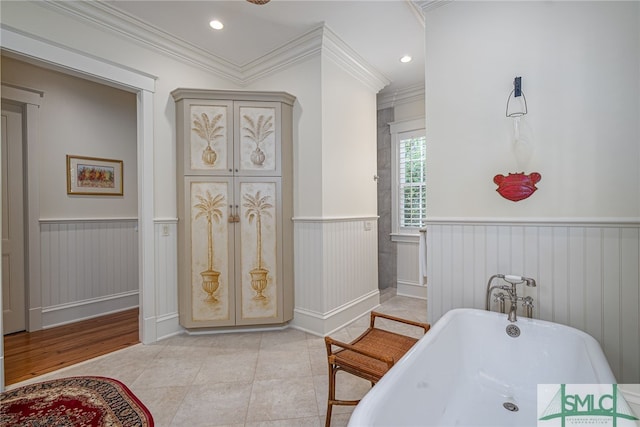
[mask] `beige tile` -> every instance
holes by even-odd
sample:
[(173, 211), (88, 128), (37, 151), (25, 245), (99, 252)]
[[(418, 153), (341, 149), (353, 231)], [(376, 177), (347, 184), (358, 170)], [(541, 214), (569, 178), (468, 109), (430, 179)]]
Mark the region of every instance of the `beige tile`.
[(264, 380), (256, 380), (253, 385), (247, 418), (247, 422), (281, 420), (297, 418), (319, 417), (317, 406), (315, 391), (312, 377), (308, 377)]
[(251, 382), (254, 378), (258, 356), (258, 352), (247, 352), (245, 351), (233, 354), (218, 354), (205, 358), (200, 370), (194, 381), (195, 385), (207, 384), (223, 382)]
[(194, 347), (210, 347), (214, 340), (214, 335), (191, 335), (184, 333), (183, 334), (175, 335), (164, 340), (161, 342), (166, 346), (171, 346)]
[(311, 367), (311, 375), (328, 375), (328, 362), (326, 350), (323, 345), (323, 347), (319, 349), (309, 349), (309, 356)]
[(188, 359), (155, 359), (150, 361), (147, 366), (138, 378), (133, 384), (135, 387), (144, 387), (148, 388), (161, 387), (169, 385), (180, 386), (188, 386), (192, 384), (201, 367), (203, 362), (192, 358)]
[(165, 344), (155, 357), (159, 359), (178, 358), (182, 359), (187, 358), (204, 358), (216, 353), (213, 347), (216, 339), (216, 335), (196, 335), (180, 334), (161, 341)]
[[(331, 427), (347, 427), (352, 413), (354, 408), (350, 408), (350, 412), (346, 413), (340, 413), (340, 414), (333, 412), (331, 419)], [(322, 425), (324, 425), (325, 417), (324, 414), (321, 418)]]
[[(371, 388), (370, 382), (342, 371), (339, 371), (336, 375), (336, 398), (344, 400), (360, 400)], [(328, 375), (319, 375), (313, 377), (317, 400), (318, 411), (321, 415), (326, 413), (328, 396)], [(334, 405), (333, 410), (333, 414), (344, 413), (349, 413), (353, 411), (353, 406), (338, 405)]]
[(260, 350), (296, 351), (307, 348), (307, 335), (305, 332), (291, 328), (289, 328), (282, 331), (275, 331), (263, 332)]
[(164, 427), (170, 425), (189, 388), (185, 386), (181, 387), (171, 386), (166, 387), (148, 388), (131, 387), (131, 389), (149, 410), (154, 418), (154, 425), (157, 427)]
[(206, 426), (240, 424), (244, 423), (251, 394), (252, 383), (216, 383), (218, 384), (197, 385), (191, 386), (172, 421), (171, 426), (182, 427), (187, 426), (191, 427)]
[(212, 336), (211, 350), (211, 354), (233, 354), (241, 352), (259, 351), (262, 338), (262, 333), (258, 332), (251, 332), (247, 333), (230, 333), (216, 334)]
[(245, 424), (245, 427), (319, 427), (325, 425), (321, 421), (320, 417), (308, 417), (306, 418), (299, 418), (280, 420), (271, 421), (249, 422)]
[(311, 376), (311, 366), (309, 357), (309, 353), (306, 346), (295, 351), (289, 350), (260, 350), (258, 357), (255, 374), (255, 378), (260, 380), (269, 379), (298, 377)]
[(144, 359), (136, 360), (127, 358), (120, 361), (103, 360), (95, 365), (95, 375), (99, 375), (116, 379), (128, 385), (132, 384), (137, 380), (148, 365), (148, 361)]

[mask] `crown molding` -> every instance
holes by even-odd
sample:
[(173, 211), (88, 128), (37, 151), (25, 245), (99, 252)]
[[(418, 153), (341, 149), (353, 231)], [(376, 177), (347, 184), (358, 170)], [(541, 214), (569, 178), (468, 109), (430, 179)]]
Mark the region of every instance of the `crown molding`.
[(249, 62), (242, 66), (243, 82), (244, 85), (251, 83), (305, 60), (311, 57), (319, 55), (322, 50), (322, 36), (323, 26), (321, 25), (288, 42), (264, 55)]
[(378, 94), (377, 99), (377, 109), (379, 110), (413, 102), (425, 101), (425, 86), (421, 84), (385, 93)]
[(389, 79), (370, 65), (323, 23), (319, 26), (290, 41), (266, 54), (243, 65), (238, 65), (205, 51), (197, 46), (192, 44), (128, 14), (106, 3), (97, 1), (63, 1), (45, 0), (37, 3), (42, 6), (83, 20), (130, 39), (142, 46), (153, 49), (178, 60), (203, 69), (241, 86), (245, 86), (316, 55), (325, 54), (349, 73), (373, 90), (377, 92), (390, 83)]
[(419, 2), (411, 0), (405, 0), (405, 4), (407, 5), (414, 15), (423, 28), (425, 27), (425, 18), (422, 10), (420, 5), (418, 4)]
[(59, 1), (45, 0), (37, 3), (38, 5), (76, 17), (94, 24), (126, 37), (145, 47), (150, 47), (164, 54), (189, 64), (197, 66), (238, 84), (242, 84), (243, 80), (238, 76), (242, 74), (240, 67), (220, 57), (208, 53), (196, 46), (143, 21), (127, 14), (105, 3), (96, 1)]
[(351, 75), (365, 84), (376, 93), (386, 86), (390, 84), (390, 80), (365, 61), (358, 53), (349, 46), (334, 32), (324, 23), (322, 25), (323, 49), (323, 54), (328, 58), (332, 60)]
[(425, 13), (428, 11), (438, 8), (452, 2), (454, 0), (421, 0), (415, 2), (420, 9)]

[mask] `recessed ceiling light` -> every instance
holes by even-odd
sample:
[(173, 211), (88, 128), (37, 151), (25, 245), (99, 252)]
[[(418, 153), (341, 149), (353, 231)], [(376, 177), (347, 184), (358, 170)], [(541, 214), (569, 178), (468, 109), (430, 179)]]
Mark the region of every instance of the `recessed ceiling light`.
[(224, 25), (218, 20), (211, 20), (209, 24), (211, 27), (212, 28), (216, 30), (220, 30), (224, 28)]
[(400, 58), (400, 62), (404, 63), (408, 63), (408, 62), (412, 61), (412, 57), (408, 55), (404, 55), (404, 56)]

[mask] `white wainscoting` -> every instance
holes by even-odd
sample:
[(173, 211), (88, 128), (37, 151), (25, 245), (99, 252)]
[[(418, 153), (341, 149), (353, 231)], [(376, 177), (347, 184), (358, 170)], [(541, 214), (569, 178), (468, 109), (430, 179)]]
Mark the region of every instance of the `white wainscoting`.
[(538, 287), (525, 289), (525, 294), (534, 297), (534, 317), (575, 327), (588, 333), (600, 342), (619, 383), (640, 383), (640, 223), (636, 220), (621, 222), (535, 221), (521, 222), (461, 220), (432, 220), (427, 222), (428, 267), (428, 318), (433, 324), (448, 310), (461, 307), (472, 307), (484, 309), (486, 284), (490, 276), (497, 273), (522, 275), (535, 278)]
[(392, 234), (392, 241), (396, 243), (397, 253), (397, 278), (396, 283), (397, 295), (423, 299), (427, 299), (427, 288), (426, 284), (421, 284), (419, 273), (419, 237), (417, 234), (413, 235), (403, 234)]
[(138, 219), (120, 219), (54, 219), (40, 220), (40, 257), (42, 300), (42, 313), (43, 329), (84, 319), (133, 308), (138, 306), (139, 283), (138, 272)]
[(181, 333), (183, 329), (179, 324), (178, 306), (177, 243), (177, 219), (154, 219), (155, 242), (156, 246), (155, 253), (156, 310), (156, 328), (158, 340)]
[(294, 218), (295, 274), (295, 302), (294, 317), (291, 326), (318, 335), (327, 335), (349, 323), (379, 305), (379, 298), (377, 264), (377, 217), (357, 218)]

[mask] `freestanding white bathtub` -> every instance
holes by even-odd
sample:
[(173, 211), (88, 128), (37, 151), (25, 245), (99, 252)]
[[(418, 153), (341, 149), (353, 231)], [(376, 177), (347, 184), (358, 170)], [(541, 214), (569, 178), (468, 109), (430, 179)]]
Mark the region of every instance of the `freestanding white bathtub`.
[[(535, 426), (537, 422), (537, 384), (612, 384), (616, 381), (598, 342), (588, 334), (573, 328), (545, 321), (522, 318), (511, 324), (505, 314), (472, 309), (455, 309), (446, 313), (431, 329), (378, 383), (361, 401), (354, 411), (349, 422), (349, 427), (360, 426)], [(516, 325), (520, 330), (520, 336), (512, 337), (505, 332), (508, 325)]]

